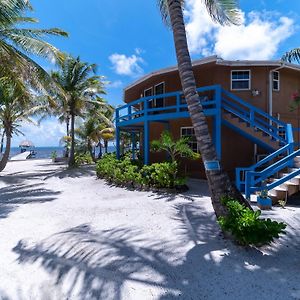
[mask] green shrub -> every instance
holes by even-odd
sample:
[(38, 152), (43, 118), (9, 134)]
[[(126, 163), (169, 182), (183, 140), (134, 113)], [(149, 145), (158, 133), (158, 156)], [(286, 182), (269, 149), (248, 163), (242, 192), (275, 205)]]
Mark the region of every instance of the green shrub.
[(270, 219), (260, 219), (261, 211), (252, 211), (244, 206), (234, 199), (230, 198), (223, 198), (223, 202), (226, 206), (229, 212), (228, 216), (219, 218), (218, 221), (222, 229), (223, 230), (231, 233), (238, 243), (242, 245), (252, 245), (259, 246), (263, 245), (268, 244), (276, 238), (278, 238), (281, 233), (285, 233), (286, 224), (282, 222), (277, 222)]
[(124, 184), (141, 185), (149, 187), (166, 188), (173, 188), (177, 185), (185, 183), (185, 178), (177, 178), (177, 162), (172, 163), (168, 162), (161, 163), (157, 163), (147, 166), (141, 167), (139, 163), (131, 160), (129, 156), (125, 156), (122, 160), (117, 160), (114, 154), (108, 154), (103, 156), (97, 164), (96, 171), (98, 177), (107, 179), (117, 184)]
[(75, 163), (77, 166), (85, 164), (92, 164), (93, 162), (93, 160), (90, 154), (88, 153), (75, 153)]

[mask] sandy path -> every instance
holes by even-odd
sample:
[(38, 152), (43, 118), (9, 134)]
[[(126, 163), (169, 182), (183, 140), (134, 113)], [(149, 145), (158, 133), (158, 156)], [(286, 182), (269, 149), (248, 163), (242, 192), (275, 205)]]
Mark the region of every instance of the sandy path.
[(190, 192), (184, 196), (160, 195), (149, 192), (135, 192), (109, 186), (101, 180), (96, 180), (94, 172), (91, 168), (83, 168), (71, 172), (65, 171), (63, 166), (53, 164), (46, 160), (31, 160), (23, 162), (11, 162), (0, 177), (0, 299), (123, 299), (127, 300), (168, 299), (300, 299), (300, 208), (276, 209), (269, 213), (275, 218), (283, 217), (289, 224), (289, 234), (280, 240), (274, 251), (265, 248), (263, 252), (255, 250), (245, 250), (223, 240), (216, 225), (205, 182), (194, 181)]

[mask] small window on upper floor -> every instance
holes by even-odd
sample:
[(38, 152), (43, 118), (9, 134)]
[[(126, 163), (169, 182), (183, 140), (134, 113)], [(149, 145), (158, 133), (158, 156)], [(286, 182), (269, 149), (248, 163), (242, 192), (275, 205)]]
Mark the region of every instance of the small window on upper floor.
[(272, 72), (273, 87), (273, 91), (279, 91), (280, 89), (280, 73), (277, 71), (273, 71), (275, 72)]
[(238, 70), (236, 71), (231, 71), (231, 90), (250, 90), (251, 86), (251, 82), (250, 81), (251, 79), (250, 70)]

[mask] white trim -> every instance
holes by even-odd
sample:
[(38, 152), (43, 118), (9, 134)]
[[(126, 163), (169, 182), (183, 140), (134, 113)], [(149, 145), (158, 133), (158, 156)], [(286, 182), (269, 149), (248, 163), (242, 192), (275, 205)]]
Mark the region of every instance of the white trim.
[[(238, 70), (231, 70), (231, 76), (230, 87), (231, 91), (246, 91), (251, 90), (251, 82), (252, 76), (251, 71), (250, 69), (246, 70), (242, 70), (240, 69)], [(249, 72), (249, 79), (234, 79), (234, 81), (248, 81), (249, 83), (249, 87), (244, 89), (234, 89), (232, 84), (233, 82), (233, 78), (232, 76), (233, 72)]]
[(146, 97), (145, 92), (151, 90), (151, 96), (153, 96), (153, 87), (151, 87), (143, 90), (145, 91), (143, 92), (144, 96), (145, 97)]
[[(182, 130), (185, 129), (190, 129), (194, 130), (194, 127), (192, 126), (183, 126), (185, 127), (180, 127), (180, 137), (184, 137), (182, 134)], [(197, 153), (201, 152), (200, 151), (199, 149), (199, 145), (196, 139), (197, 147)], [(195, 130), (194, 133), (195, 135)]]
[[(272, 90), (278, 92), (280, 91), (280, 72), (278, 71), (272, 71)], [(274, 86), (274, 82), (278, 82), (278, 89), (275, 89)], [(274, 79), (274, 73), (277, 73), (278, 75), (278, 79)]]
[[(163, 93), (161, 94), (165, 94), (165, 81), (163, 81), (159, 83), (155, 85), (154, 84), (153, 90), (153, 94), (156, 96), (157, 95), (155, 89), (156, 87), (162, 84), (163, 84)], [(163, 107), (165, 107), (165, 97), (162, 97), (163, 101)], [(156, 106), (156, 100), (157, 100), (155, 97), (155, 108)]]

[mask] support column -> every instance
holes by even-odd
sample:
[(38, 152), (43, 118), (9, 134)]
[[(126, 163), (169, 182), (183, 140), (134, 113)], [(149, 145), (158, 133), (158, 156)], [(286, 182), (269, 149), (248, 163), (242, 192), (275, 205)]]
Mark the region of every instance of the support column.
[(116, 127), (116, 153), (117, 159), (120, 159), (120, 129), (117, 125)]
[(131, 134), (132, 149), (132, 159), (135, 160), (135, 143), (136, 145), (135, 140), (135, 134), (133, 131)]
[(143, 143), (144, 157), (144, 164), (147, 165), (149, 164), (149, 152), (150, 144), (149, 127), (149, 121), (144, 120), (144, 133), (143, 135), (144, 139)]
[(214, 143), (216, 150), (219, 161), (220, 159), (221, 161), (222, 149), (221, 133), (222, 127), (222, 110), (221, 106), (222, 96), (221, 86), (219, 85), (218, 85), (215, 91), (216, 95), (216, 104), (217, 112), (214, 118)]

